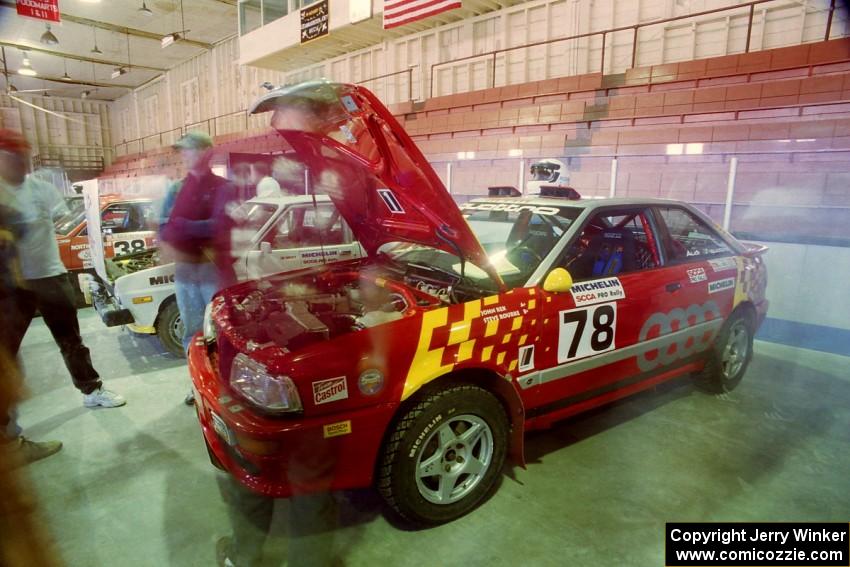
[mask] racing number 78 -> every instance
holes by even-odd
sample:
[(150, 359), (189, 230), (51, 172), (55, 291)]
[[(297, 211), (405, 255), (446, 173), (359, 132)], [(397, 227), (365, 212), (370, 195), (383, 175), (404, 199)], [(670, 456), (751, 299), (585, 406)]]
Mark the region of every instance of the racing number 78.
[(593, 306), (564, 311), (560, 312), (560, 321), (558, 351), (558, 362), (562, 363), (573, 359), (586, 357), (613, 349), (615, 345), (616, 321), (616, 303), (607, 303)]

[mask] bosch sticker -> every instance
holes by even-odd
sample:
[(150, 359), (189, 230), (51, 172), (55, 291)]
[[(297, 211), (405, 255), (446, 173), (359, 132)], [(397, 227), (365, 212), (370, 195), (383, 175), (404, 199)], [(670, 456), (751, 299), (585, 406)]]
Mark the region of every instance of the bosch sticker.
[(734, 258), (728, 257), (723, 258), (707, 260), (712, 268), (714, 272), (718, 272), (727, 270), (736, 269), (737, 265)]
[(696, 268), (688, 269), (687, 272), (689, 279), (690, 283), (696, 283), (708, 280), (707, 279), (707, 276), (704, 268), (700, 267)]
[(346, 420), (346, 421), (329, 424), (323, 426), (323, 438), (330, 438), (338, 436), (350, 434), (352, 430), (351, 420)]
[(624, 289), (620, 281), (616, 276), (607, 278), (574, 284), (570, 291), (576, 306), (590, 305), (615, 300), (626, 298)]
[(318, 405), (348, 398), (347, 382), (345, 376), (320, 381), (312, 383), (314, 404)]
[(708, 290), (709, 294), (711, 294), (734, 288), (735, 286), (735, 278), (725, 278), (723, 279), (709, 282), (708, 286)]

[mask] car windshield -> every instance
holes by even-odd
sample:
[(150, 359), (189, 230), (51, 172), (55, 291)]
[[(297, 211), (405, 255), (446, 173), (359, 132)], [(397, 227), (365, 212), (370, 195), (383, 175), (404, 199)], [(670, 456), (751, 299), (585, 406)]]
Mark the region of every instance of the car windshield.
[(85, 212), (83, 207), (76, 207), (54, 221), (54, 232), (58, 235), (66, 235), (85, 220)]
[[(581, 212), (581, 208), (571, 207), (533, 206), (520, 203), (491, 202), (474, 202), (461, 206), (462, 211), (473, 232), (482, 245), (495, 269), (509, 287), (522, 286), (563, 236)], [(398, 262), (427, 266), (452, 274), (461, 275), (461, 261), (457, 256), (438, 250), (408, 243), (394, 243), (381, 250)], [(464, 276), (482, 288), (495, 289), (484, 271), (477, 266), (467, 262), (464, 267)]]

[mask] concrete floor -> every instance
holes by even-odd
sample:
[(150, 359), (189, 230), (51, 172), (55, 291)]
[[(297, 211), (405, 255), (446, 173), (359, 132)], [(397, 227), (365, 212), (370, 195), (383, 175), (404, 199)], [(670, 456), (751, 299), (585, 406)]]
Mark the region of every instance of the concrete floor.
[[(850, 359), (757, 341), (755, 358), (741, 386), (729, 395), (708, 396), (694, 390), (689, 380), (681, 380), (615, 405), (563, 423), (546, 432), (531, 434), (527, 440), (528, 468), (509, 471), (495, 496), (473, 513), (449, 525), (422, 531), (406, 531), (387, 519), (378, 496), (369, 489), (334, 495), (340, 506), (339, 523), (329, 536), (343, 566), (500, 565), (662, 565), (665, 521), (846, 521), (850, 515)], [(128, 405), (122, 409), (86, 410), (71, 383), (54, 342), (39, 319), (32, 324), (21, 353), (32, 395), (19, 409), (26, 434), (35, 439), (61, 439), (65, 445), (61, 453), (27, 468), (40, 500), (44, 521), (65, 563), (72, 566), (214, 566), (215, 540), (231, 531), (227, 513), (218, 491), (215, 471), (208, 460), (193, 410), (181, 404), (189, 383), (184, 363), (164, 353), (156, 339), (104, 327), (91, 308), (80, 311), (83, 334), (106, 385), (128, 397)], [(283, 565), (287, 549), (287, 501), (279, 502), (265, 565)]]

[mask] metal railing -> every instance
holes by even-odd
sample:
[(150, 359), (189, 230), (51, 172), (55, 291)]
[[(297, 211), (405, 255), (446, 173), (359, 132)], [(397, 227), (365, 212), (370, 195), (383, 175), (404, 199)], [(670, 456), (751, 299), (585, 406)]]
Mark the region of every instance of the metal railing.
[(356, 83), (358, 85), (363, 85), (370, 82), (382, 79), (385, 79), (403, 74), (408, 74), (407, 86), (408, 84), (407, 95), (407, 100), (408, 102), (413, 100), (413, 69), (419, 65), (411, 65), (406, 69), (373, 77)]
[(101, 171), (104, 167), (104, 156), (69, 157), (61, 155), (43, 154), (39, 154), (32, 157), (33, 168), (58, 168), (67, 171)]
[[(203, 130), (211, 136), (249, 130), (250, 126), (250, 116), (247, 109), (243, 109), (220, 115), (169, 130), (118, 143), (114, 147), (116, 156), (123, 156), (143, 153), (151, 149), (172, 144), (181, 136), (191, 130)], [(412, 100), (413, 86), (413, 69), (417, 66), (412, 66), (407, 69), (374, 77), (355, 83), (359, 85), (404, 74), (408, 74), (408, 101)], [(220, 122), (228, 118), (238, 118), (240, 128), (219, 127)], [(135, 147), (135, 151), (130, 150)]]
[[(429, 98), (434, 98), (435, 68), (474, 59), (492, 58), (490, 88), (494, 88), (496, 83), (496, 71), (497, 59), (499, 55), (519, 50), (542, 46), (560, 42), (569, 41), (601, 36), (601, 48), (599, 72), (604, 73), (605, 62), (606, 40), (608, 35), (631, 30), (633, 34), (630, 68), (634, 68), (637, 59), (638, 47), (638, 34), (640, 29), (653, 26), (735, 10), (749, 9), (745, 53), (750, 51), (754, 13), (756, 5), (773, 2), (777, 0), (754, 0), (750, 2), (652, 21), (570, 36), (550, 39), (517, 46), (509, 47), (431, 64), (429, 82)], [(830, 0), (824, 40), (828, 40), (830, 36), (833, 18), (836, 7), (836, 0)]]

